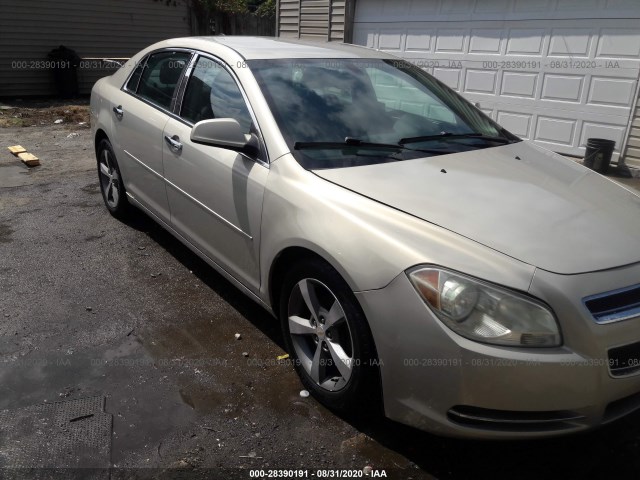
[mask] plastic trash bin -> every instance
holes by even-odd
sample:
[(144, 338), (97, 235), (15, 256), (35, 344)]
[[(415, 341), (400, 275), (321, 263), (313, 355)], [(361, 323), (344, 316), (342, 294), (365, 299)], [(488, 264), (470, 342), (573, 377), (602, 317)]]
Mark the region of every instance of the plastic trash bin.
[(589, 168), (602, 174), (606, 174), (607, 173), (615, 146), (615, 141), (597, 138), (589, 138), (587, 141), (587, 146), (584, 159), (584, 165)]
[(60, 45), (59, 47), (52, 50), (48, 53), (48, 57), (59, 97), (65, 99), (76, 97), (79, 93), (77, 72), (81, 59), (75, 51), (64, 46)]

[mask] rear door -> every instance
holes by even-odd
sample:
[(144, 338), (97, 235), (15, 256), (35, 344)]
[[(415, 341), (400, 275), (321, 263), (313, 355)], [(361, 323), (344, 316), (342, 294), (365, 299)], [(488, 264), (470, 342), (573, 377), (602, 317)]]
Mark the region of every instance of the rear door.
[(209, 57), (199, 56), (189, 77), (182, 103), (177, 109), (180, 119), (172, 118), (167, 122), (164, 131), (165, 140), (163, 158), (172, 225), (204, 253), (248, 287), (257, 292), (259, 288), (259, 242), (264, 187), (269, 171), (265, 152), (257, 158), (251, 158), (231, 150), (190, 142), (191, 126), (200, 121), (215, 118), (232, 118), (237, 120), (247, 134), (252, 133), (261, 138), (255, 119), (235, 77), (225, 65)]
[(184, 69), (192, 55), (188, 51), (165, 50), (149, 55), (134, 72), (125, 86), (122, 98), (122, 104), (114, 106), (115, 126), (117, 132), (118, 146), (117, 155), (127, 191), (138, 201), (168, 223), (170, 218), (162, 161), (163, 131), (168, 120), (175, 98), (175, 94)]

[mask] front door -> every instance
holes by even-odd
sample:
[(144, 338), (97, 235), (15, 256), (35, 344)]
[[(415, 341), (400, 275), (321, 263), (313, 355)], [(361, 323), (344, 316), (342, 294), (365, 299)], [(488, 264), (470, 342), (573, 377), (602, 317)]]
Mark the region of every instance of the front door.
[(222, 64), (202, 55), (196, 62), (186, 88), (180, 114), (182, 121), (172, 118), (165, 125), (163, 160), (172, 225), (204, 253), (254, 292), (258, 291), (260, 282), (259, 265), (259, 241), (264, 187), (269, 171), (263, 158), (251, 158), (231, 150), (194, 143), (190, 141), (191, 126), (202, 120), (217, 118), (232, 118), (238, 121), (247, 133), (256, 133), (254, 122), (236, 80)]

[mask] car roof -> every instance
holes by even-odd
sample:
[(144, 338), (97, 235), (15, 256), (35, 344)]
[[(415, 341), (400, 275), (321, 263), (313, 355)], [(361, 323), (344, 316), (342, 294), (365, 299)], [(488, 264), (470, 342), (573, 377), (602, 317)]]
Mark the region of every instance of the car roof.
[(233, 36), (203, 36), (201, 37), (187, 37), (168, 40), (162, 43), (167, 47), (179, 47), (196, 49), (211, 53), (219, 51), (220, 46), (225, 46), (240, 55), (247, 60), (257, 59), (306, 58), (396, 58), (387, 53), (368, 48), (341, 43), (324, 41), (309, 41), (271, 37)]

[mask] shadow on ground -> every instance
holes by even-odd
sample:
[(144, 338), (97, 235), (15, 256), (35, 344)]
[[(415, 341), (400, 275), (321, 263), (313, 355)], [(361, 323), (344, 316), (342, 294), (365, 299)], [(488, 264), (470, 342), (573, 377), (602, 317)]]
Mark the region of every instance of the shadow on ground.
[[(482, 441), (453, 439), (435, 436), (369, 413), (365, 415), (336, 415), (372, 439), (371, 448), (377, 449), (376, 442), (408, 459), (425, 472), (438, 478), (510, 478), (528, 479), (551, 478), (613, 478), (636, 478), (640, 467), (640, 458), (637, 454), (640, 441), (640, 413), (632, 414), (623, 420), (589, 433), (557, 438), (531, 441)], [(247, 300), (246, 296), (151, 219), (142, 213), (135, 212), (124, 222), (130, 227), (144, 233), (168, 252), (277, 345), (284, 349), (284, 344), (278, 323), (260, 306)]]
[(145, 214), (134, 209), (124, 221), (126, 225), (143, 233), (163, 248), (206, 285), (217, 293), (220, 297), (254, 325), (258, 329), (282, 349), (285, 348), (278, 322), (263, 308), (253, 301), (247, 301), (249, 298), (206, 263), (158, 224)]

